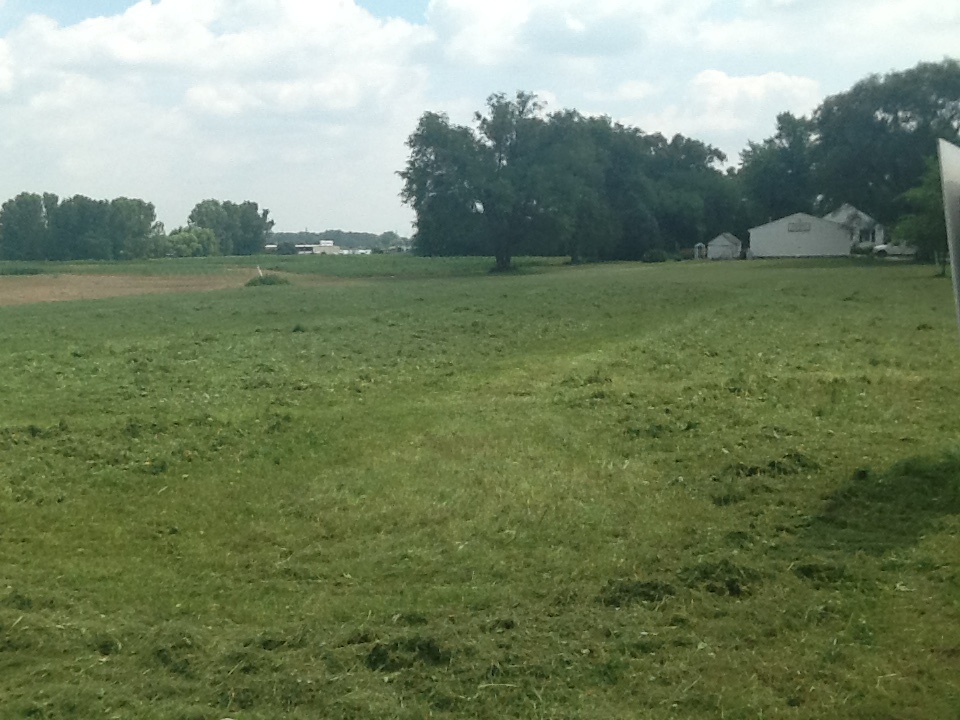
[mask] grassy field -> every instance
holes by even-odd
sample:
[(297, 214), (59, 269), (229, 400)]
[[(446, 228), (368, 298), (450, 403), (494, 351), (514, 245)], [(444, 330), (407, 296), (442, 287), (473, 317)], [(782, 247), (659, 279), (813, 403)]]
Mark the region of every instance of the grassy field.
[[(69, 274), (97, 274), (121, 273), (125, 275), (209, 275), (235, 272), (239, 268), (247, 268), (253, 273), (258, 266), (263, 271), (343, 278), (444, 278), (488, 275), (490, 271), (490, 259), (470, 257), (422, 258), (399, 254), (379, 254), (367, 256), (289, 256), (267, 255), (163, 259), (114, 262), (84, 261), (62, 262), (24, 262), (0, 261), (0, 275)], [(517, 258), (514, 263), (515, 274), (526, 274), (563, 266), (565, 258)]]
[[(212, 292), (0, 307), (0, 718), (173, 718), (185, 720), (296, 718), (957, 718), (960, 713), (960, 358), (949, 282), (923, 266), (840, 262), (686, 263), (568, 267), (530, 260), (518, 275), (487, 276), (483, 262), (388, 258), (276, 260), (285, 272), (355, 278), (350, 283), (248, 287)], [(229, 262), (163, 263), (157, 272), (217, 272)]]

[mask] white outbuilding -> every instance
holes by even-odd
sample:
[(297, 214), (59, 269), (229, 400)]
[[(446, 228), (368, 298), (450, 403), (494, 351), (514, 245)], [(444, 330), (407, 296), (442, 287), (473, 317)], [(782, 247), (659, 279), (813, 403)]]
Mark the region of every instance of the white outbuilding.
[(850, 230), (839, 223), (804, 213), (797, 213), (754, 228), (750, 229), (750, 257), (761, 258), (815, 257), (848, 256), (851, 252), (853, 241)]
[(730, 233), (723, 233), (710, 241), (707, 245), (707, 258), (714, 260), (724, 260), (739, 259), (741, 254), (741, 241), (735, 236)]

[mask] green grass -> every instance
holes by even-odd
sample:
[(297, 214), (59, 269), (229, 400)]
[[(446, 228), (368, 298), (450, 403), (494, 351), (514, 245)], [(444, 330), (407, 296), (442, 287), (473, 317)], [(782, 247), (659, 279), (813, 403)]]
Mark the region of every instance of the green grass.
[[(336, 256), (322, 255), (280, 256), (273, 253), (249, 256), (156, 259), (104, 262), (99, 261), (39, 262), (0, 262), (0, 274), (116, 274), (139, 275), (208, 275), (258, 267), (265, 271), (272, 271), (343, 278), (383, 278), (390, 279), (478, 277), (490, 274), (493, 263), (491, 258), (481, 257), (423, 258), (405, 254), (387, 254), (363, 256)], [(512, 274), (532, 274), (561, 266), (568, 261), (564, 258), (521, 257), (515, 259)]]
[(383, 261), (374, 279), (315, 287), (289, 286), (0, 308), (0, 716), (15, 718), (581, 718), (953, 718), (960, 712), (960, 447), (957, 440), (960, 363), (950, 284), (923, 266), (839, 263), (681, 263), (571, 267), (539, 263), (523, 274), (488, 275), (489, 261), (309, 257), (305, 272), (333, 275), (338, 261)]
[(0, 263), (0, 276), (23, 276), (38, 275), (43, 273), (43, 269), (35, 266), (19, 263)]

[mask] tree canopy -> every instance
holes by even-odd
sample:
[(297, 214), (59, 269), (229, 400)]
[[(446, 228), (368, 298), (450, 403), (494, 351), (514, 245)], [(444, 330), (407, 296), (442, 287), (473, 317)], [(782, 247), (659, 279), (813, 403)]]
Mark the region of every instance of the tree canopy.
[[(741, 166), (738, 174), (752, 222), (760, 223), (798, 211), (826, 213), (848, 202), (885, 224), (893, 226), (904, 213), (914, 217), (911, 223), (897, 225), (899, 233), (908, 233), (917, 227), (917, 196), (907, 191), (923, 186), (925, 169), (936, 153), (936, 139), (943, 138), (956, 142), (960, 135), (960, 62), (948, 59), (938, 63), (921, 63), (911, 69), (866, 77), (848, 90), (825, 99), (809, 118), (798, 118), (786, 112), (777, 117), (777, 134), (759, 143), (751, 142), (741, 154)], [(935, 218), (926, 218), (928, 226)]]
[(749, 205), (748, 210), (753, 220), (762, 223), (797, 212), (814, 212), (816, 202), (811, 155), (815, 130), (812, 122), (805, 118), (798, 118), (787, 111), (777, 116), (777, 131), (774, 136), (759, 143), (751, 141), (741, 155), (740, 178), (744, 195)]
[(848, 201), (888, 224), (895, 221), (902, 207), (898, 200), (907, 190), (920, 184), (928, 158), (935, 156), (937, 138), (956, 140), (960, 134), (960, 62), (945, 59), (942, 63), (921, 63), (912, 69), (867, 77), (846, 92), (827, 98), (812, 116), (817, 136), (811, 155), (812, 167), (823, 204), (831, 208)]
[(485, 254), (494, 256), (498, 270), (507, 269), (514, 254), (568, 254), (574, 259), (638, 259), (650, 250), (674, 249), (703, 240), (731, 224), (738, 204), (733, 184), (717, 167), (725, 158), (718, 149), (679, 135), (669, 139), (615, 123), (606, 117), (585, 117), (571, 109), (545, 115), (543, 105), (533, 93), (519, 91), (512, 99), (501, 93), (489, 96), (485, 111), (475, 113), (473, 127), (453, 125), (444, 113), (426, 112), (408, 141), (411, 155), (403, 172), (402, 199), (416, 211), (415, 251), (424, 255)]
[(239, 204), (228, 201), (223, 202), (209, 198), (197, 204), (190, 213), (188, 223), (191, 228), (204, 228), (213, 232), (217, 239), (219, 247), (219, 255), (249, 255), (262, 252), (274, 223), (269, 217), (269, 211), (265, 209), (261, 211), (256, 202), (246, 201)]
[(898, 221), (894, 230), (898, 236), (909, 239), (916, 248), (920, 259), (930, 261), (939, 262), (945, 273), (947, 250), (946, 226), (939, 164), (934, 158), (928, 158), (926, 168), (919, 185), (906, 191), (900, 199), (907, 209)]
[(251, 254), (261, 252), (274, 222), (253, 202), (236, 203), (207, 200), (198, 204), (191, 213), (189, 226), (166, 234), (163, 225), (157, 221), (154, 205), (144, 200), (122, 197), (111, 200), (95, 200), (80, 194), (64, 200), (51, 193), (40, 194), (23, 192), (0, 206), (0, 260), (118, 260), (161, 257), (230, 254)]
[(80, 194), (62, 201), (54, 194), (21, 193), (0, 207), (0, 258), (12, 260), (77, 260), (84, 259), (107, 260), (147, 257), (154, 236), (163, 232), (162, 224), (157, 223), (154, 206), (140, 199), (118, 198), (111, 201), (95, 200)]

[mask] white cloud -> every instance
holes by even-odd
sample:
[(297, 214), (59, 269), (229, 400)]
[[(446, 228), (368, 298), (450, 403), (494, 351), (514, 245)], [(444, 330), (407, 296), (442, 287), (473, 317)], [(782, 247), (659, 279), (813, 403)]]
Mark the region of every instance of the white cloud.
[(716, 53), (751, 55), (763, 54), (775, 56), (795, 51), (799, 43), (805, 44), (810, 41), (797, 37), (796, 29), (783, 24), (766, 19), (746, 17), (723, 21), (704, 20), (698, 27), (696, 33), (697, 45), (704, 50)]
[[(301, 226), (309, 214), (338, 213), (343, 204), (323, 187), (345, 185), (355, 167), (373, 165), (366, 157), (394, 156), (396, 166), (385, 170), (387, 182), (366, 183), (370, 187), (396, 185), (389, 194), (372, 201), (379, 206), (393, 206), (381, 220), (403, 230), (410, 214), (395, 201), (399, 187), (392, 172), (402, 164), (403, 141), (423, 105), (424, 72), (414, 59), (418, 49), (433, 40), (429, 30), (398, 20), (380, 21), (348, 0), (309, 3), (302, 0), (161, 0), (158, 4), (143, 0), (119, 15), (88, 20), (65, 28), (42, 16), (30, 16), (0, 44), (0, 94), (17, 85), (21, 93), (6, 102), (0, 121), (0, 134), (19, 139), (3, 149), (8, 178), (0, 191), (10, 196), (26, 188), (102, 196), (139, 195), (155, 201), (168, 224), (182, 223), (193, 202), (230, 192), (230, 199), (256, 199), (268, 207), (284, 197), (300, 194), (301, 208), (287, 208)], [(303, 191), (292, 194), (285, 185), (298, 181), (281, 170), (271, 173), (280, 185), (271, 189), (258, 180), (276, 163), (302, 168), (304, 156), (329, 164), (300, 170)], [(331, 142), (331, 127), (343, 128), (335, 154), (311, 153), (310, 144)], [(384, 153), (380, 136), (396, 144), (400, 152)], [(341, 218), (337, 224), (350, 225), (350, 218)], [(259, 189), (265, 196), (251, 197)]]
[(429, 23), (442, 39), (448, 59), (481, 65), (497, 65), (509, 63), (513, 59), (518, 34), (529, 16), (530, 11), (527, 0), (506, 1), (502, 0), (491, 0), (480, 5), (470, 0), (432, 0), (427, 15)]
[(770, 109), (775, 108), (801, 114), (812, 112), (820, 97), (819, 83), (809, 78), (789, 75), (781, 72), (766, 73), (762, 75), (733, 77), (719, 70), (707, 70), (698, 74), (693, 80), (691, 87), (691, 98), (700, 110), (702, 127), (724, 130), (743, 130), (755, 126), (757, 121), (769, 116)]
[(706, 15), (695, 25), (697, 47), (757, 66), (763, 61), (774, 67), (803, 67), (821, 77), (824, 85), (841, 92), (866, 74), (908, 68), (923, 59), (937, 61), (957, 54), (957, 35), (960, 30), (960, 5), (932, 0), (842, 0), (743, 0), (741, 13), (724, 12)]
[[(719, 147), (727, 153), (729, 162), (735, 161), (737, 152), (745, 146), (748, 139), (761, 140), (771, 134), (777, 114), (786, 110), (798, 115), (810, 114), (822, 97), (819, 84), (813, 79), (776, 72), (753, 76), (730, 76), (720, 70), (704, 70), (694, 77), (678, 102), (639, 115), (632, 120), (647, 131), (659, 131), (668, 136), (677, 133), (701, 139)], [(756, 134), (759, 128), (767, 128), (761, 136)]]
[(432, 0), (427, 17), (443, 43), (448, 58), (456, 62), (508, 66), (533, 54), (541, 56), (566, 55), (577, 57), (609, 56), (631, 52), (634, 48), (651, 44), (686, 43), (690, 41), (690, 28), (711, 5), (710, 0), (685, 0), (681, 2), (661, 0), (491, 0), (481, 3), (470, 0)]
[(9, 93), (13, 87), (13, 74), (12, 61), (6, 40), (0, 39), (0, 94)]
[(225, 116), (236, 116), (259, 105), (258, 99), (244, 87), (236, 83), (216, 84), (203, 84), (192, 87), (187, 90), (186, 99), (188, 106), (210, 114)]
[(655, 94), (658, 90), (657, 86), (650, 82), (638, 80), (628, 80), (619, 84), (614, 93), (612, 99), (624, 101), (638, 101), (646, 99)]

